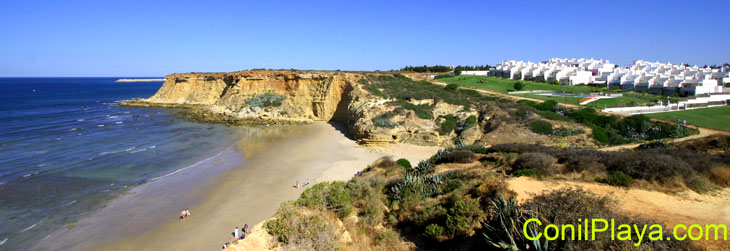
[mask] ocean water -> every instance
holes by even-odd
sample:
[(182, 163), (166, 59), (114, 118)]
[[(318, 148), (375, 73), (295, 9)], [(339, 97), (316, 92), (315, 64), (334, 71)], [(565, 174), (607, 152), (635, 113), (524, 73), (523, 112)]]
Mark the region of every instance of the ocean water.
[(161, 87), (163, 82), (115, 83), (116, 78), (0, 78), (0, 250), (21, 249), (43, 238), (55, 230), (64, 227), (72, 228), (77, 220), (102, 207), (113, 198), (122, 194), (130, 187), (165, 175), (219, 153), (234, 142), (234, 129), (223, 126), (188, 122), (174, 116), (173, 111), (168, 109), (128, 108), (116, 106), (119, 101), (137, 97), (150, 97)]

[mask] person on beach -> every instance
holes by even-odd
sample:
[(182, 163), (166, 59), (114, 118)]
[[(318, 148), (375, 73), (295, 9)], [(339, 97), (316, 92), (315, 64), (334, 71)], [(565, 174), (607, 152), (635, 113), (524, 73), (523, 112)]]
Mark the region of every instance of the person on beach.
[(242, 230), (244, 235), (250, 232), (248, 230), (248, 225), (246, 224), (244, 224), (244, 226)]
[(189, 209), (186, 209), (185, 211), (186, 217), (189, 217), (191, 215)]
[(234, 238), (239, 239), (239, 231), (238, 227), (235, 227), (234, 234)]
[(297, 179), (295, 186), (295, 188), (299, 188), (299, 183)]
[(186, 211), (184, 210), (182, 210), (180, 215), (180, 219), (185, 219), (186, 215)]
[(309, 184), (309, 180), (308, 178), (304, 184), (304, 186), (310, 185)]

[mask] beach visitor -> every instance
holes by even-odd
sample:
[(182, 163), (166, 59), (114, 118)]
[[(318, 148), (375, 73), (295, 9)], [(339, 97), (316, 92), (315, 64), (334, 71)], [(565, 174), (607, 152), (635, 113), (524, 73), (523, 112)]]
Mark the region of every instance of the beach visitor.
[(180, 215), (180, 219), (184, 219), (186, 217), (185, 210), (182, 210)]
[(299, 183), (297, 179), (295, 186), (295, 188), (299, 188)]
[(239, 231), (238, 227), (235, 227), (234, 234), (234, 238), (238, 239), (239, 237)]
[(246, 224), (244, 224), (244, 226), (242, 230), (244, 234), (245, 234), (249, 233), (248, 229), (248, 225)]
[(189, 217), (191, 215), (189, 209), (186, 209), (185, 211), (186, 217)]
[(310, 185), (309, 184), (309, 180), (308, 178), (304, 184), (304, 186)]

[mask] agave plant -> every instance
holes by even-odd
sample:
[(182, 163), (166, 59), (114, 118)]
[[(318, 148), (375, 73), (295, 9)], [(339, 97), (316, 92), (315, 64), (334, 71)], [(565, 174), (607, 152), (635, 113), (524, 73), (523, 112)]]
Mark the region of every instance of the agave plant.
[[(491, 202), (494, 212), (487, 220), (482, 222), (482, 235), (485, 241), (493, 247), (505, 250), (548, 250), (549, 241), (545, 239), (541, 244), (540, 239), (532, 241), (528, 240), (523, 235), (522, 228), (525, 222), (531, 215), (528, 213), (524, 213), (512, 197), (507, 202), (503, 197), (499, 196), (498, 198), (493, 198)], [(533, 224), (527, 226), (527, 231), (530, 236), (537, 236), (539, 229)]]

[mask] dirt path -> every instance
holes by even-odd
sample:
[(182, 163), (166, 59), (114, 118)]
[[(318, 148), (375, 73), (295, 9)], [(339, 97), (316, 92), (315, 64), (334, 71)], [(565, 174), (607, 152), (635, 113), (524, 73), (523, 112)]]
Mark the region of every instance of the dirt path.
[[(726, 188), (706, 194), (698, 194), (692, 191), (686, 191), (676, 194), (667, 194), (662, 192), (637, 189), (625, 189), (602, 184), (567, 181), (541, 181), (525, 177), (520, 177), (507, 180), (510, 189), (517, 193), (517, 199), (522, 203), (537, 194), (567, 187), (579, 187), (600, 195), (608, 195), (619, 201), (619, 211), (629, 215), (645, 217), (657, 220), (667, 228), (671, 228), (678, 224), (684, 224), (688, 226), (692, 224), (724, 224), (730, 227), (730, 188)], [(718, 241), (714, 242), (700, 242), (711, 249), (726, 250), (730, 249), (730, 241)]]

